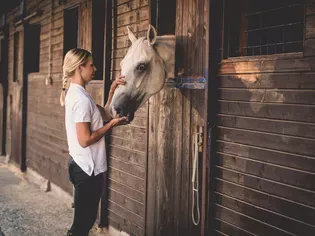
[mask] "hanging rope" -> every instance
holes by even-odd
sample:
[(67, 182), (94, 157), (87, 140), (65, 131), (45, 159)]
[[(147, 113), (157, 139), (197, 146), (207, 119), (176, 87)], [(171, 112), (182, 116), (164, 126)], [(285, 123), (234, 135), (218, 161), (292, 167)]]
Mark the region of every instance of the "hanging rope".
[[(192, 191), (193, 189), (192, 196), (192, 218), (193, 224), (197, 226), (200, 222), (200, 216), (199, 197), (199, 179), (198, 181), (199, 173), (199, 169), (198, 165), (199, 161), (199, 148), (201, 137), (202, 128), (200, 127), (199, 133), (198, 130), (194, 133), (193, 140), (193, 164), (192, 183)], [(195, 198), (196, 200), (196, 208), (197, 218), (195, 218)]]

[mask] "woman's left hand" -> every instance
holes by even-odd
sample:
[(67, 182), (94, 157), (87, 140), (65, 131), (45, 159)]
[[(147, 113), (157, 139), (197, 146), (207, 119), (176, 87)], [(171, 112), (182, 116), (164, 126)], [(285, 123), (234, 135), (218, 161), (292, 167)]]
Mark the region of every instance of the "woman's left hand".
[(104, 117), (105, 118), (104, 121), (108, 122), (111, 118), (109, 111), (109, 106), (111, 102), (115, 91), (118, 85), (125, 85), (126, 83), (126, 81), (122, 79), (126, 76), (122, 76), (120, 73), (112, 83), (110, 89), (108, 99), (104, 107), (105, 112)]
[(120, 73), (113, 82), (110, 88), (110, 94), (113, 94), (116, 89), (118, 85), (125, 85), (126, 83), (126, 81), (122, 79), (126, 77), (124, 75), (123, 77)]

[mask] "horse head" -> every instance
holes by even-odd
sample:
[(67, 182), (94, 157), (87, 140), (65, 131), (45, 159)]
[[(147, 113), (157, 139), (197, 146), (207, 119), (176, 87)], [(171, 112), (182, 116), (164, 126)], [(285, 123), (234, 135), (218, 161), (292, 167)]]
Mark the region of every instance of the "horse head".
[[(132, 43), (125, 56), (120, 64), (121, 70), (121, 75), (125, 76), (126, 85), (119, 85), (116, 89), (109, 108), (111, 117), (117, 117), (128, 116), (129, 121), (133, 120), (135, 111), (141, 106), (153, 95), (159, 92), (163, 88), (166, 78), (174, 78), (175, 50), (175, 35), (165, 36), (157, 36), (156, 31), (153, 26), (149, 25), (146, 37), (137, 38), (132, 32), (129, 27), (127, 27), (129, 39)], [(153, 38), (149, 36), (153, 34)]]

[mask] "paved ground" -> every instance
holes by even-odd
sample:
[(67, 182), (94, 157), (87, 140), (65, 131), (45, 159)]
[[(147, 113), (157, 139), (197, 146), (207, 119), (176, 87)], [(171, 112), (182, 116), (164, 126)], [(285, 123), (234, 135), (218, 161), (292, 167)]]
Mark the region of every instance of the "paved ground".
[[(37, 185), (27, 182), (19, 173), (15, 173), (11, 170), (0, 159), (0, 236), (65, 236), (67, 229), (71, 224), (73, 215), (73, 209), (63, 203), (55, 196), (50, 192), (43, 192)], [(90, 235), (96, 235), (93, 231)]]

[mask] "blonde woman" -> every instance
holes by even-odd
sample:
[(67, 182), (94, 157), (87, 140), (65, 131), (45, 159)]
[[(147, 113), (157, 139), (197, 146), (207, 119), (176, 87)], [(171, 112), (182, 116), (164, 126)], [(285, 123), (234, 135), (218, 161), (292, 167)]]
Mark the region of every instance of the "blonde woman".
[[(107, 166), (105, 148), (105, 140), (104, 136), (112, 127), (129, 123), (126, 117), (111, 119), (108, 110), (108, 105), (117, 86), (126, 84), (121, 75), (113, 83), (111, 87), (108, 101), (104, 111), (104, 116), (109, 121), (104, 125), (103, 118), (98, 107), (87, 92), (85, 88), (86, 84), (91, 81), (95, 73), (96, 69), (94, 65), (91, 53), (83, 49), (76, 48), (71, 50), (65, 55), (63, 67), (63, 89), (60, 98), (61, 105), (65, 107), (65, 123), (70, 157), (68, 165), (69, 178), (74, 186), (74, 218), (72, 226), (66, 235), (79, 236), (87, 236), (90, 230), (95, 223), (99, 201), (101, 196), (104, 177), (103, 173), (107, 170)], [(69, 83), (70, 85), (66, 92)]]

